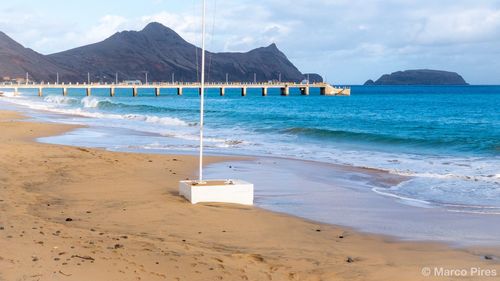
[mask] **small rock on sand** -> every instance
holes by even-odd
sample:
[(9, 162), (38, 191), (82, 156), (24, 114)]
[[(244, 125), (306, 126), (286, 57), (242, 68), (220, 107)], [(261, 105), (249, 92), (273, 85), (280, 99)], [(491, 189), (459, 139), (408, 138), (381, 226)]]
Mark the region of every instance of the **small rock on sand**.
[(74, 220), (71, 218), (66, 218), (65, 220), (66, 222), (70, 222)]
[(355, 260), (350, 257), (347, 257), (346, 262), (349, 263), (353, 263), (354, 261)]

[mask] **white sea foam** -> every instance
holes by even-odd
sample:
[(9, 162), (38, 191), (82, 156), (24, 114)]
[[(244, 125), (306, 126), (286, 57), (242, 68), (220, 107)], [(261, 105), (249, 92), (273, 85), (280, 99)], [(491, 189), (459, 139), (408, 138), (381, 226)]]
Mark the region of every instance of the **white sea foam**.
[(57, 95), (49, 95), (44, 98), (44, 101), (48, 103), (60, 105), (67, 105), (71, 103), (72, 102), (76, 101), (76, 99), (68, 97)]
[(177, 118), (167, 117), (150, 116), (146, 115), (126, 115), (127, 118), (139, 120), (144, 121), (150, 123), (156, 123), (169, 126), (188, 126), (190, 125), (186, 122), (182, 120)]
[(89, 96), (86, 96), (88, 97), (84, 97), (81, 101), (81, 105), (82, 104), (84, 108), (97, 108), (100, 102), (101, 101), (97, 98)]
[(15, 92), (11, 92), (9, 91), (5, 92), (4, 90), (3, 95), (3, 97), (13, 98), (17, 97), (15, 94)]
[(480, 181), (489, 182), (493, 184), (500, 184), (498, 178), (487, 175), (474, 175), (468, 174), (442, 173), (420, 172), (408, 171), (404, 171), (390, 170), (389, 172), (393, 174), (404, 176), (413, 177), (425, 178), (442, 179), (444, 180), (449, 179), (456, 179), (465, 181), (476, 182)]
[(8, 99), (12, 103), (28, 107), (32, 109), (77, 116), (101, 119), (108, 119), (127, 120), (140, 121), (148, 123), (154, 123), (169, 126), (188, 126), (190, 124), (178, 118), (168, 117), (160, 117), (152, 115), (132, 114), (121, 114), (105, 113), (85, 110), (92, 108), (97, 108), (101, 100), (94, 97), (86, 97), (80, 100), (80, 104), (84, 106), (80, 108), (67, 107), (77, 100), (77, 99), (61, 96), (51, 95), (44, 98), (43, 102), (35, 101), (28, 98)]

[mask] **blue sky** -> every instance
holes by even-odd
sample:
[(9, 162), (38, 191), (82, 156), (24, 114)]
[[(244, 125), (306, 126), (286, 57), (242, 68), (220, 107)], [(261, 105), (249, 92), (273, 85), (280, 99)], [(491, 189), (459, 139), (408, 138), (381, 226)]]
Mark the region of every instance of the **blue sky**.
[[(358, 84), (396, 70), (426, 68), (457, 71), (469, 82), (475, 84), (500, 84), (500, 0), (436, 0), (315, 0), (303, 1), (281, 0), (208, 0), (208, 30), (211, 35), (208, 40), (208, 49), (212, 51), (246, 51), (275, 42), (278, 46), (302, 72), (318, 72), (333, 83)], [(158, 21), (172, 28), (189, 41), (199, 45), (200, 19), (200, 0), (174, 1), (170, 0), (110, 1), (17, 0), (2, 3), (0, 10), (0, 30), (24, 45), (41, 53), (48, 54), (100, 41), (118, 31), (127, 30), (141, 30), (148, 22)]]

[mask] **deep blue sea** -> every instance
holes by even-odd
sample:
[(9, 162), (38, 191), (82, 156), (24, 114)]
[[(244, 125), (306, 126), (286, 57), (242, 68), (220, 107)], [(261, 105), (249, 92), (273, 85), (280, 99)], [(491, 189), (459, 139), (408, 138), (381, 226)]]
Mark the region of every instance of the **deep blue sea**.
[[(389, 188), (375, 187), (373, 191), (383, 196), (390, 196), (474, 212), (500, 214), (500, 86), (410, 86), (354, 86), (350, 97), (337, 97), (319, 96), (319, 90), (312, 91), (310, 96), (301, 96), (297, 90), (287, 97), (280, 96), (278, 92), (270, 92), (268, 97), (261, 97), (258, 90), (249, 92), (247, 97), (241, 97), (237, 91), (229, 91), (221, 98), (216, 91), (208, 90), (206, 101), (206, 148), (209, 153), (218, 154), (273, 156), (379, 169), (393, 174), (411, 176), (410, 180)], [(113, 98), (107, 96), (109, 91), (93, 90), (93, 96), (87, 98), (83, 91), (74, 90), (66, 97), (56, 90), (47, 90), (41, 99), (33, 92), (26, 91), (19, 97), (9, 97), (8, 101), (48, 113), (51, 121), (89, 125), (93, 130), (78, 130), (62, 137), (44, 139), (51, 142), (106, 148), (121, 151), (145, 151), (171, 153), (195, 153), (198, 147), (199, 97), (195, 91), (186, 91), (182, 97), (165, 89), (158, 98), (153, 91), (139, 91), (139, 97), (132, 97), (131, 91), (119, 90)]]

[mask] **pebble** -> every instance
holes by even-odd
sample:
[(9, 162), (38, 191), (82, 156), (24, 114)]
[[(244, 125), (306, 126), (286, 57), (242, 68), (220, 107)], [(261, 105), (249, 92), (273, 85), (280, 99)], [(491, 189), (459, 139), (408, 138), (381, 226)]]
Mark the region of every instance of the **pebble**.
[(346, 262), (349, 263), (353, 263), (354, 261), (351, 257), (347, 257)]
[(66, 218), (65, 220), (66, 222), (70, 222), (74, 220), (71, 218)]

